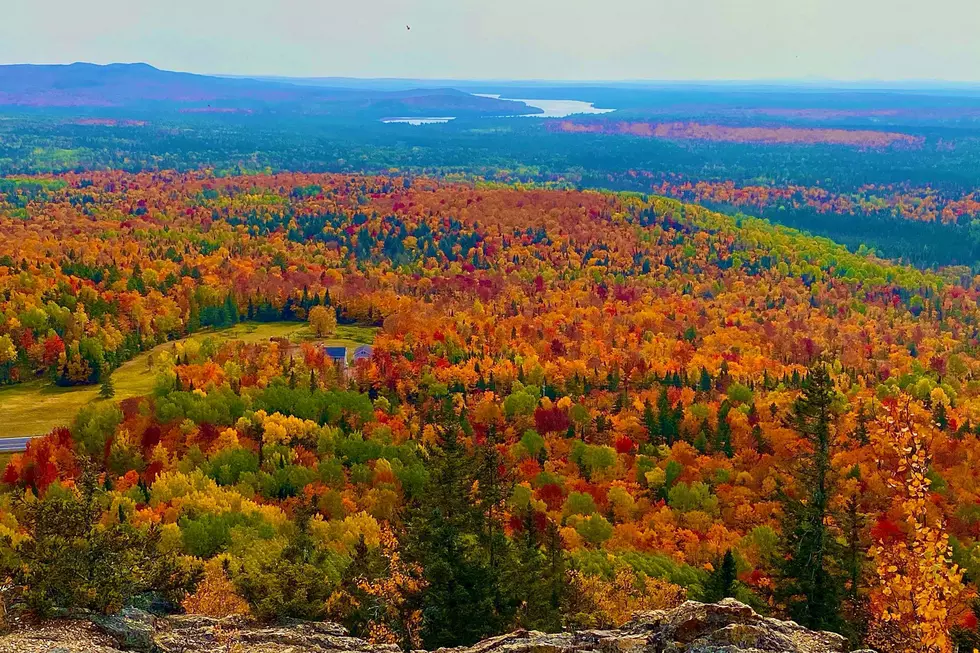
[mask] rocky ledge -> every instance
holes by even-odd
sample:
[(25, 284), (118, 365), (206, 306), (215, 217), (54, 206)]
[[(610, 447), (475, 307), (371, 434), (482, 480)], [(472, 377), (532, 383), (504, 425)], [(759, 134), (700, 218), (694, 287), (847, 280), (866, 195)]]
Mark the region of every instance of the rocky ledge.
[[(438, 653), (762, 653), (844, 653), (847, 649), (845, 638), (833, 633), (809, 631), (793, 622), (762, 617), (745, 605), (730, 598), (710, 605), (689, 601), (672, 610), (637, 613), (630, 622), (614, 630), (590, 630), (552, 634), (530, 631), (519, 631), (488, 639), (469, 647), (442, 649)], [(297, 622), (273, 627), (254, 626), (239, 619), (213, 619), (196, 616), (177, 616), (158, 618), (138, 610), (126, 610), (122, 614), (88, 621), (57, 621), (18, 630), (0, 637), (0, 653), (118, 653), (123, 650), (150, 653), (400, 653), (400, 649), (391, 645), (375, 645), (351, 636), (338, 624)]]

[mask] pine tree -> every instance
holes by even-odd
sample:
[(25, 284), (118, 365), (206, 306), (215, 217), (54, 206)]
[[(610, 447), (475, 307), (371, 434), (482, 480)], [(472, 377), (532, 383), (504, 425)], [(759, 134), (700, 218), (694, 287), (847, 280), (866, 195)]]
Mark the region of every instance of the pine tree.
[(422, 566), (428, 587), (422, 601), (424, 621), (423, 640), (427, 648), (471, 644), (504, 628), (495, 610), (496, 572), (490, 568), (487, 552), (480, 544), (484, 515), (483, 509), (470, 503), (470, 494), (474, 478), (473, 459), (464, 449), (451, 419), (444, 417), (442, 421), (447, 427), (441, 446), (431, 462), (428, 480), (416, 506), (412, 509), (408, 524), (409, 536), (406, 557)]
[[(849, 582), (848, 593), (852, 599), (856, 599), (860, 585), (862, 565), (866, 553), (861, 540), (861, 533), (866, 519), (860, 510), (860, 497), (858, 492), (851, 492), (847, 498), (842, 519), (842, 525), (846, 541), (846, 569)], [(861, 480), (860, 468), (856, 463), (847, 476), (855, 481), (855, 486), (859, 487)]]
[(514, 537), (513, 552), (509, 564), (501, 576), (505, 593), (513, 598), (516, 608), (512, 625), (521, 628), (553, 632), (561, 629), (561, 602), (566, 581), (564, 552), (561, 546), (560, 534), (553, 522), (549, 522), (544, 533), (544, 548), (536, 525), (537, 517), (543, 517), (543, 513), (536, 513), (529, 508), (522, 515), (522, 531)]
[(230, 292), (226, 296), (223, 309), (224, 310), (226, 325), (232, 325), (237, 324), (240, 318), (238, 308), (233, 296)]
[(698, 390), (704, 392), (709, 392), (712, 388), (713, 383), (711, 377), (706, 368), (702, 367), (700, 373), (700, 377), (698, 385)]
[(657, 406), (659, 426), (660, 433), (665, 442), (668, 446), (672, 446), (678, 434), (678, 424), (671, 406), (669, 400), (666, 387), (663, 387), (659, 396)]
[(200, 311), (196, 303), (197, 302), (191, 302), (189, 309), (187, 324), (187, 328), (188, 332), (195, 332), (201, 329)]
[(852, 436), (861, 446), (865, 446), (870, 443), (870, 439), (868, 427), (868, 416), (864, 405), (862, 404), (859, 408), (856, 419), (857, 423)]
[(107, 369), (104, 369), (101, 375), (102, 379), (99, 394), (100, 398), (108, 400), (115, 396), (115, 391), (114, 384), (111, 377), (111, 373)]
[(941, 431), (946, 431), (949, 426), (946, 407), (945, 403), (941, 402), (936, 402), (933, 408), (933, 421)]
[(647, 432), (648, 441), (652, 444), (661, 444), (661, 435), (659, 432), (659, 422), (657, 419), (652, 406), (649, 400), (644, 403), (643, 422)]
[(728, 549), (720, 562), (716, 564), (708, 580), (705, 595), (706, 600), (714, 602), (729, 597), (734, 597), (737, 580), (737, 567), (732, 551)]
[(371, 605), (362, 586), (365, 580), (382, 576), (380, 555), (376, 548), (373, 552), (369, 549), (362, 533), (356, 545), (349, 565), (344, 569), (338, 588), (338, 594), (345, 597), (349, 602), (343, 606), (341, 614), (337, 615), (353, 636), (364, 637), (369, 635), (368, 626), (373, 616), (370, 612)]
[(793, 619), (808, 628), (819, 630), (839, 630), (841, 626), (840, 611), (841, 582), (834, 567), (834, 540), (828, 532), (826, 521), (830, 511), (830, 499), (835, 487), (831, 460), (833, 381), (824, 365), (816, 365), (803, 382), (802, 394), (793, 405), (791, 425), (811, 445), (811, 452), (806, 454), (795, 475), (796, 486), (805, 497), (784, 497), (784, 557), (781, 567), (782, 582), (776, 594), (784, 600)]

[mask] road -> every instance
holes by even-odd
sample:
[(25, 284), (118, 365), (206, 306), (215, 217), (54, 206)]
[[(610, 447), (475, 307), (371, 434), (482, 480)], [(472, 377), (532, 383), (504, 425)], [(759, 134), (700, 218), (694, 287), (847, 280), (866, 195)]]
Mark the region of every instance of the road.
[(28, 442), (32, 439), (31, 435), (26, 437), (0, 438), (0, 453), (19, 452), (24, 451)]

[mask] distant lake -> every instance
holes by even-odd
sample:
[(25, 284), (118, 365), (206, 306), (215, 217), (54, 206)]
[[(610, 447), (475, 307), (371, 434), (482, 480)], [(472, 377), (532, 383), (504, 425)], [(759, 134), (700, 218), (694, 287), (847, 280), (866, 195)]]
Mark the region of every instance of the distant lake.
[(593, 103), (575, 100), (552, 100), (540, 99), (506, 98), (498, 94), (473, 94), (484, 97), (522, 102), (529, 106), (542, 109), (543, 113), (533, 114), (527, 114), (527, 117), (550, 118), (558, 118), (576, 114), (601, 114), (611, 112), (615, 109), (604, 109), (596, 108)]
[(383, 119), (382, 122), (387, 124), (394, 123), (408, 124), (413, 125), (436, 124), (447, 123), (450, 121), (455, 119), (455, 117), (400, 117), (398, 118), (391, 118)]
[[(575, 100), (522, 99), (514, 98), (504, 98), (499, 94), (473, 94), (482, 97), (509, 100), (517, 102), (523, 102), (529, 106), (541, 109), (543, 113), (508, 116), (515, 117), (559, 118), (577, 114), (602, 114), (614, 111), (614, 109), (604, 109), (596, 108), (593, 103)], [(394, 117), (382, 119), (384, 124), (407, 124), (412, 125), (443, 124), (452, 121), (456, 117)]]

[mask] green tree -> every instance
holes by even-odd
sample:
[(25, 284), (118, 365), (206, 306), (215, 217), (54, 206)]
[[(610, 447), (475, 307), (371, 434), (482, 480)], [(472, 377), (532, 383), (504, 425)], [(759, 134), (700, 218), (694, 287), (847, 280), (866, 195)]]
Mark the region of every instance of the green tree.
[(317, 547), (309, 531), (309, 523), (314, 511), (311, 505), (303, 502), (297, 510), (296, 531), (282, 550), (273, 555), (249, 554), (232, 579), (239, 594), (248, 602), (254, 615), (263, 620), (275, 620), (290, 618), (313, 620), (322, 619), (326, 611), (327, 600), (340, 581), (340, 556)]
[(662, 387), (657, 403), (658, 423), (659, 421), (658, 430), (663, 442), (669, 446), (673, 445), (679, 433), (679, 420), (669, 401), (666, 387)]
[(827, 519), (830, 512), (830, 500), (835, 488), (831, 457), (834, 387), (826, 366), (817, 364), (803, 381), (802, 393), (792, 408), (791, 425), (810, 446), (810, 451), (803, 455), (801, 463), (795, 473), (795, 482), (799, 496), (784, 496), (784, 554), (781, 566), (781, 581), (777, 594), (786, 604), (793, 619), (810, 629), (839, 631), (841, 627), (840, 610), (841, 582), (834, 564), (834, 540), (828, 532)]
[(361, 535), (353, 553), (350, 563), (343, 572), (338, 589), (348, 599), (337, 614), (329, 615), (339, 619), (352, 635), (359, 637), (369, 636), (368, 627), (373, 616), (372, 611), (375, 606), (363, 587), (364, 580), (372, 580), (383, 575), (383, 562), (379, 549), (369, 550), (363, 535)]
[(516, 604), (512, 625), (515, 627), (552, 632), (562, 629), (560, 608), (565, 582), (565, 557), (557, 527), (553, 522), (549, 522), (542, 536), (537, 526), (538, 518), (545, 516), (528, 509), (522, 513), (522, 531), (514, 537), (512, 556), (501, 577), (505, 594), (513, 598)]
[(705, 599), (714, 602), (727, 597), (734, 597), (737, 583), (737, 569), (735, 560), (730, 548), (720, 561), (716, 563), (714, 569), (711, 573), (705, 587)]
[(702, 367), (700, 373), (698, 385), (698, 390), (704, 392), (708, 392), (712, 389), (713, 385), (711, 377), (706, 368)]
[(659, 421), (658, 421), (652, 405), (648, 399), (644, 404), (644, 409), (642, 419), (647, 432), (648, 442), (656, 444), (660, 443)]
[(116, 611), (137, 594), (156, 592), (173, 601), (179, 600), (191, 583), (192, 578), (180, 568), (175, 555), (159, 548), (161, 532), (158, 526), (142, 527), (132, 524), (121, 505), (106, 522), (103, 518), (110, 499), (99, 485), (93, 464), (83, 462), (83, 472), (74, 489), (55, 484), (39, 499), (26, 499), (17, 506), (18, 521), (29, 536), (18, 548), (20, 565), (9, 571), (18, 584), (27, 588), (24, 597), (26, 605), (38, 614), (46, 615), (58, 609), (87, 609), (103, 613)]
[(497, 572), (490, 567), (487, 551), (481, 544), (483, 510), (472, 504), (469, 498), (473, 482), (473, 461), (457, 438), (458, 421), (447, 419), (443, 421), (449, 426), (441, 445), (431, 461), (428, 480), (408, 521), (409, 536), (406, 557), (422, 565), (428, 586), (422, 601), (423, 621), (423, 641), (428, 648), (471, 644), (503, 629), (496, 610), (495, 599), (498, 589), (495, 585)]
[(106, 369), (104, 369), (101, 375), (102, 379), (99, 392), (100, 397), (107, 400), (113, 398), (115, 395), (115, 390), (114, 383), (112, 380), (111, 373)]

